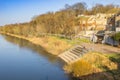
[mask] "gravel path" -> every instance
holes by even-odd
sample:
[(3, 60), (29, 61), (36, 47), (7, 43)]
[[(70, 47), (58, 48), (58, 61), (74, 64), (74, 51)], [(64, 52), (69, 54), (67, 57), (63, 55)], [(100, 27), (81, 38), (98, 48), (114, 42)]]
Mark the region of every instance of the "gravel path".
[(89, 49), (90, 51), (94, 51), (104, 53), (115, 53), (119, 54), (120, 52), (120, 47), (114, 47), (109, 45), (101, 44), (87, 43), (83, 43), (80, 45), (85, 46), (85, 48)]

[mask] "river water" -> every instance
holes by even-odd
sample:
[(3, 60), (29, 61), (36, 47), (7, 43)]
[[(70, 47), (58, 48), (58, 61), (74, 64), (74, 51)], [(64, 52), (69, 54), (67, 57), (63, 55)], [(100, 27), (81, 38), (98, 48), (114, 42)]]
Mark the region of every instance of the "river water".
[(0, 80), (72, 80), (72, 78), (68, 75), (66, 74), (62, 68), (63, 66), (63, 62), (56, 56), (54, 56), (48, 53), (43, 49), (39, 46), (33, 44), (27, 41), (13, 37), (8, 36), (4, 35), (0, 35)]

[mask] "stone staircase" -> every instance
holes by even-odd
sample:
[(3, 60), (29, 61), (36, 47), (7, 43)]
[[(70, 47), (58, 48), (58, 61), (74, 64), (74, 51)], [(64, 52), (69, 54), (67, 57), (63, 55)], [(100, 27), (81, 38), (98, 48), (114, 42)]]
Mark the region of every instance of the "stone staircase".
[(84, 47), (78, 45), (74, 47), (63, 53), (59, 55), (60, 58), (68, 64), (72, 63), (80, 59), (84, 54), (88, 52), (88, 50)]

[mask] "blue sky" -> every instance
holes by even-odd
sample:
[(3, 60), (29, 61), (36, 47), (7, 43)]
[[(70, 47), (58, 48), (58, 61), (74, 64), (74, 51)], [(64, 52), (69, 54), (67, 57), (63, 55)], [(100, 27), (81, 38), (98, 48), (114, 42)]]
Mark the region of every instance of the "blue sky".
[(56, 11), (61, 9), (65, 7), (64, 6), (65, 4), (69, 4), (71, 5), (78, 2), (84, 2), (88, 5), (88, 9), (89, 8), (93, 6), (97, 3), (104, 4), (104, 5), (109, 4), (115, 4), (120, 5), (120, 0), (0, 0), (0, 27), (1, 25), (10, 24), (17, 23), (26, 22), (30, 21), (33, 16), (39, 15), (45, 13), (49, 11)]

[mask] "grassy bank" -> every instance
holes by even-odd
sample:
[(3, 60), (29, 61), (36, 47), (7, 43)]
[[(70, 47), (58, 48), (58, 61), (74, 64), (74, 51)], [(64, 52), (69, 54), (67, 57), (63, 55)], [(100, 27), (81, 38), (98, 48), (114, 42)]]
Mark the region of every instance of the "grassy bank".
[(1, 33), (4, 34), (15, 37), (23, 39), (28, 41), (34, 44), (39, 45), (44, 48), (47, 52), (53, 54), (53, 55), (57, 55), (63, 52), (71, 47), (72, 45), (69, 40), (60, 38), (53, 36), (45, 36), (41, 37), (43, 36), (39, 37), (35, 37), (31, 36), (32, 37), (27, 37), (19, 35), (12, 34), (8, 33)]
[(65, 64), (64, 68), (67, 73), (71, 73), (74, 77), (77, 77), (82, 80), (119, 80), (120, 78), (120, 67), (119, 69), (120, 63), (120, 53), (118, 57), (118, 54), (105, 54), (92, 52), (87, 54), (86, 54), (78, 61), (72, 64), (66, 65)]
[(1, 32), (0, 33), (15, 37), (23, 39), (33, 43), (34, 44), (39, 45), (44, 48), (47, 52), (53, 54), (53, 55), (57, 55), (67, 50), (73, 46), (77, 44), (77, 45), (82, 43), (85, 42), (83, 43), (88, 43), (91, 42), (87, 39), (83, 38), (79, 39), (75, 39), (71, 40), (66, 38), (55, 36), (49, 36), (45, 35), (47, 36), (43, 36), (35, 37), (30, 35), (28, 36), (18, 35), (9, 33)]

